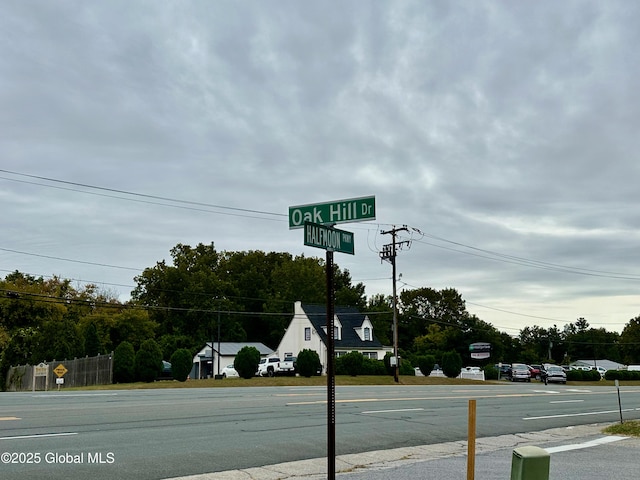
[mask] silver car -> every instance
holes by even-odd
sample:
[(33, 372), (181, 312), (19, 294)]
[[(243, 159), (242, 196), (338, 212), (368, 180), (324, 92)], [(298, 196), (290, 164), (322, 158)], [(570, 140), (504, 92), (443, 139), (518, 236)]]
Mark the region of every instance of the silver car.
[(520, 381), (531, 382), (531, 374), (529, 369), (527, 365), (523, 364), (512, 364), (511, 367), (509, 377), (510, 381), (514, 382), (516, 381)]
[(545, 365), (541, 371), (541, 380), (544, 381), (545, 385), (551, 382), (560, 383), (566, 384), (567, 380), (566, 373), (560, 366), (554, 365)]

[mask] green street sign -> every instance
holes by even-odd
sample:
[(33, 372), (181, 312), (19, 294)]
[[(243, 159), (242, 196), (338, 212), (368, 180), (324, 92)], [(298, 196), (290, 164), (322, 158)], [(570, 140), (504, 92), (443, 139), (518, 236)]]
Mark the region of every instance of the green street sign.
[(335, 252), (347, 253), (353, 255), (354, 253), (354, 237), (353, 233), (310, 222), (304, 222), (304, 245), (315, 247)]
[(310, 222), (318, 224), (327, 224), (331, 225), (339, 223), (345, 223), (375, 219), (375, 196), (370, 196), (316, 204), (312, 204), (289, 207), (289, 229), (303, 228), (306, 222)]

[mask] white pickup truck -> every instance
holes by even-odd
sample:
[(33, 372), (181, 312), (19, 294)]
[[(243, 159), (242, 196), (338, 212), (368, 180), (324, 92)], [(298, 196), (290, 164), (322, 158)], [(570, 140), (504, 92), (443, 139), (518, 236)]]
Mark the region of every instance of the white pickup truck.
[(256, 376), (267, 376), (272, 377), (279, 373), (280, 373), (280, 359), (277, 357), (269, 357), (260, 359)]
[(291, 355), (286, 355), (281, 363), (280, 361), (279, 373), (283, 375), (296, 376), (296, 362), (297, 358)]

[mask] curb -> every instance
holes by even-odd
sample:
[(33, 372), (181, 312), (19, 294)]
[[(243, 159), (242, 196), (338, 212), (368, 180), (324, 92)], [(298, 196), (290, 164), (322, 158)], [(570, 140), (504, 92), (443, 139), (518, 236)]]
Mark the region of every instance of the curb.
[[(336, 474), (342, 474), (360, 472), (370, 469), (374, 470), (451, 457), (467, 456), (467, 441), (457, 441), (444, 443), (342, 455), (336, 457)], [(171, 480), (318, 480), (326, 478), (327, 458), (323, 457), (251, 468), (185, 476), (172, 478)], [(488, 453), (499, 450), (543, 443), (558, 442), (602, 434), (602, 429), (610, 424), (590, 424), (541, 431), (480, 438), (476, 439), (476, 454)]]

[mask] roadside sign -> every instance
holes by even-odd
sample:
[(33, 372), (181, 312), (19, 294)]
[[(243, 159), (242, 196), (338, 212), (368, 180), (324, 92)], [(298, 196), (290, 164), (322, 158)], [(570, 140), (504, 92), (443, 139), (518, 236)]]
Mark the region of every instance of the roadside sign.
[(57, 377), (59, 378), (63, 377), (68, 371), (62, 364), (60, 364), (53, 370)]
[(46, 377), (48, 373), (48, 365), (44, 363), (41, 363), (34, 367), (34, 376), (37, 377), (45, 376)]
[(485, 359), (490, 357), (491, 349), (491, 344), (482, 342), (478, 342), (476, 343), (470, 344), (469, 349), (471, 353), (471, 358), (476, 359)]
[(352, 232), (331, 228), (320, 224), (309, 222), (304, 222), (304, 245), (325, 249), (329, 251), (345, 253), (354, 255), (354, 236)]
[(318, 224), (332, 224), (362, 221), (375, 219), (375, 196), (367, 196), (324, 203), (312, 204), (289, 207), (289, 229), (303, 228), (306, 222), (312, 222)]

